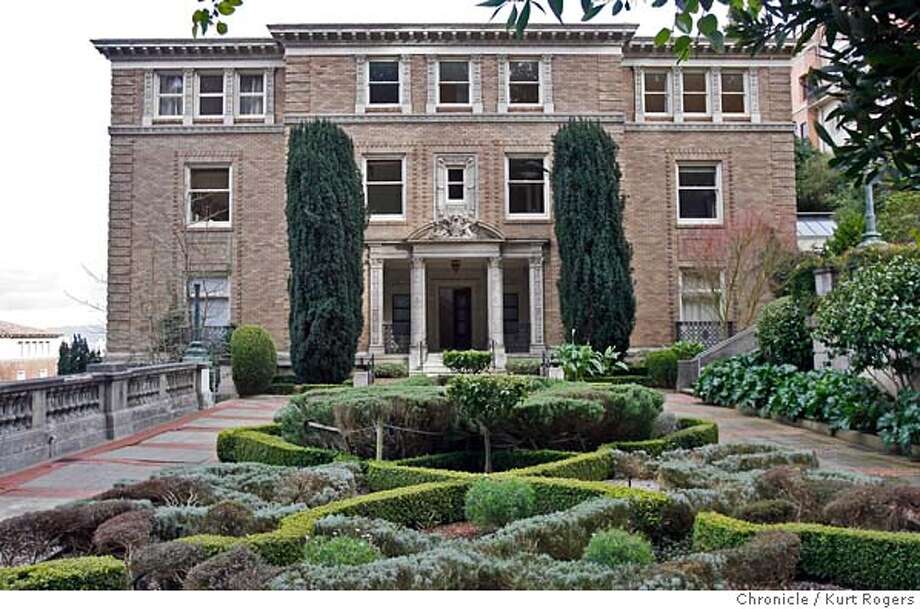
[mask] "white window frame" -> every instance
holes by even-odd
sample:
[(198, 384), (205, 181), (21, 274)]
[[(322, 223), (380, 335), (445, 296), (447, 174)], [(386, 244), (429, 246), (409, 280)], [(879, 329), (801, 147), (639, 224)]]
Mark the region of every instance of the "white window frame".
[[(542, 108), (544, 105), (544, 93), (543, 70), (542, 60), (540, 58), (520, 57), (518, 58), (509, 58), (506, 63), (506, 67), (507, 77), (505, 85), (506, 100), (507, 99), (509, 108)], [(538, 101), (535, 103), (516, 103), (512, 101), (511, 94), (511, 87), (515, 82), (532, 85), (536, 84), (538, 88)], [(538, 78), (536, 82), (530, 81), (512, 81), (512, 75), (511, 64), (525, 62), (533, 63), (537, 64), (537, 72)]]
[[(194, 113), (196, 119), (211, 120), (217, 120), (222, 119), (226, 114), (226, 98), (227, 92), (226, 79), (224, 73), (215, 71), (204, 70), (199, 72), (195, 72), (195, 84)], [(222, 89), (220, 94), (212, 93), (201, 93), (201, 80), (202, 76), (219, 77), (221, 79)], [(201, 114), (201, 100), (207, 98), (221, 98), (221, 114)]]
[[(469, 59), (463, 58), (442, 58), (437, 61), (435, 80), (437, 102), (437, 106), (446, 107), (464, 108), (472, 106), (472, 63)], [(467, 79), (465, 82), (467, 86), (467, 93), (468, 103), (463, 103), (443, 102), (441, 99), (441, 84), (461, 84), (465, 81), (441, 81), (441, 63), (465, 63), (467, 67)]]
[[(710, 117), (712, 114), (711, 70), (707, 69), (693, 68), (684, 68), (681, 73), (681, 105), (683, 109), (683, 116), (700, 118), (705, 117)], [(688, 73), (697, 74), (702, 74), (705, 88), (705, 95), (706, 111), (702, 113), (696, 112), (690, 112), (686, 110), (686, 105), (684, 97), (687, 95), (685, 77)], [(691, 94), (696, 95), (702, 94), (696, 91)]]
[[(685, 274), (698, 274), (703, 275), (706, 271), (702, 269), (688, 267), (679, 269), (678, 278), (678, 314), (680, 322), (684, 322), (693, 323), (688, 320), (684, 319), (684, 299), (685, 293), (684, 288)], [(719, 278), (720, 286), (718, 292), (718, 301), (715, 306), (720, 319), (714, 320), (712, 323), (721, 322), (724, 315), (725, 300), (724, 296), (726, 287), (725, 282), (725, 270), (719, 270)], [(692, 293), (696, 294), (702, 294), (703, 290), (701, 289)], [(711, 295), (713, 290), (706, 290), (706, 295)]]
[(227, 307), (227, 317), (228, 321), (227, 326), (211, 325), (203, 324), (202, 327), (218, 328), (231, 326), (233, 324), (232, 297), (232, 282), (229, 275), (214, 274), (212, 275), (199, 275), (191, 277), (187, 280), (186, 285), (187, 295), (186, 300), (186, 304), (189, 309), (190, 314), (193, 314), (193, 309), (195, 300), (194, 285), (198, 283), (205, 285), (209, 282), (226, 282), (226, 290), (219, 293), (210, 294), (206, 292), (202, 292), (202, 301), (216, 300), (226, 301)]
[[(236, 72), (235, 76), (236, 92), (235, 109), (236, 117), (242, 119), (263, 119), (268, 115), (267, 100), (267, 86), (268, 74), (264, 71), (243, 70)], [(243, 114), (241, 111), (243, 97), (248, 98), (261, 98), (263, 111), (261, 114)], [(259, 94), (243, 92), (241, 85), (242, 77), (254, 77), (262, 77), (262, 92)]]
[[(407, 194), (407, 163), (405, 154), (382, 155), (367, 155), (363, 157), (363, 170), (362, 175), (365, 200), (365, 205), (368, 206), (368, 214), (370, 222), (403, 222), (406, 220)], [(368, 162), (379, 161), (394, 161), (399, 160), (401, 164), (401, 182), (372, 182), (376, 185), (390, 185), (401, 184), (401, 206), (402, 210), (400, 214), (378, 214), (370, 213), (369, 209), (368, 186)]]
[(18, 370), (16, 373), (16, 380), (19, 382), (27, 380), (26, 371), (24, 370)]
[[(183, 119), (186, 110), (185, 106), (186, 104), (185, 95), (186, 89), (188, 85), (184, 73), (180, 71), (157, 71), (154, 75), (154, 88), (155, 92), (154, 115), (156, 119)], [(177, 76), (182, 79), (183, 86), (181, 92), (177, 94), (168, 93), (166, 94), (161, 93), (161, 78), (165, 76)], [(175, 115), (165, 115), (160, 113), (161, 106), (160, 101), (163, 98), (177, 98), (181, 100), (182, 112)]]
[[(232, 228), (234, 209), (234, 169), (232, 164), (224, 163), (197, 163), (185, 165), (185, 192), (186, 224), (188, 228), (197, 229)], [(220, 221), (193, 222), (191, 206), (192, 200), (191, 178), (192, 170), (227, 169), (228, 173), (228, 221)], [(215, 190), (196, 190), (196, 192), (224, 192), (224, 189)]]
[[(723, 221), (723, 189), (722, 161), (678, 161), (675, 166), (675, 202), (677, 221), (678, 226), (721, 225)], [(680, 168), (695, 168), (715, 168), (716, 218), (681, 218), (680, 193), (682, 189), (680, 180)], [(710, 190), (710, 187), (699, 187), (689, 186), (682, 188), (687, 190)]]
[[(550, 181), (548, 173), (547, 160), (548, 154), (540, 152), (533, 153), (515, 153), (506, 155), (505, 166), (504, 186), (505, 196), (505, 214), (506, 220), (519, 220), (523, 221), (538, 220), (548, 220), (550, 217), (551, 197), (550, 188)], [(524, 213), (512, 213), (510, 209), (511, 190), (510, 167), (511, 161), (515, 159), (539, 159), (543, 160), (544, 175), (543, 183), (544, 187), (544, 212), (540, 214)], [(515, 183), (537, 183), (537, 181), (521, 181), (519, 180)]]
[[(467, 203), (467, 169), (465, 165), (447, 165), (445, 179), (445, 202), (449, 205), (455, 205)], [(450, 197), (450, 186), (459, 184), (462, 188), (462, 197), (459, 199), (454, 199)], [(450, 180), (450, 171), (462, 171), (462, 180), (458, 182)]]
[[(398, 57), (385, 57), (373, 57), (367, 59), (365, 78), (365, 93), (366, 107), (371, 108), (402, 108), (403, 90), (404, 85), (403, 78), (402, 60)], [(373, 103), (371, 96), (371, 63), (396, 63), (397, 69), (397, 101), (394, 103)], [(381, 84), (387, 84), (392, 85), (392, 81), (375, 81)]]
[[(750, 71), (742, 69), (738, 70), (734, 69), (727, 69), (723, 68), (720, 74), (719, 91), (720, 99), (719, 101), (723, 116), (736, 117), (746, 117), (750, 116)], [(724, 102), (722, 98), (725, 94), (723, 78), (726, 73), (731, 74), (741, 74), (743, 85), (743, 105), (744, 109), (742, 113), (733, 112), (729, 112), (724, 109)], [(738, 95), (738, 92), (732, 92), (731, 95)]]
[[(672, 116), (674, 107), (672, 86), (672, 71), (663, 69), (659, 70), (655, 69), (643, 69), (641, 73), (642, 99), (644, 116), (661, 117)], [(647, 92), (646, 85), (646, 76), (649, 72), (664, 73), (666, 78), (665, 85), (665, 89), (663, 95), (665, 99), (665, 112), (652, 112), (647, 109), (646, 96)], [(660, 95), (657, 91), (653, 95)]]

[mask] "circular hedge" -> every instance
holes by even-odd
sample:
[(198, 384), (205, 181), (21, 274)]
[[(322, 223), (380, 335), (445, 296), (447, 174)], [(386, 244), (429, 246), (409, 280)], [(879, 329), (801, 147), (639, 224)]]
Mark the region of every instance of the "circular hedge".
[(236, 389), (240, 396), (249, 396), (263, 393), (269, 388), (277, 370), (277, 355), (274, 341), (267, 331), (258, 326), (242, 326), (233, 332), (230, 346), (231, 354), (232, 376)]

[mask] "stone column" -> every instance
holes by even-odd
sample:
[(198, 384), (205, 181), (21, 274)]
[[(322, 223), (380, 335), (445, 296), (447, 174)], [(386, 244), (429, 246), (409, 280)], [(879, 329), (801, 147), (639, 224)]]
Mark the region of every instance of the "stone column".
[(529, 259), (530, 303), (530, 316), (531, 338), (530, 351), (532, 355), (542, 354), (545, 350), (544, 325), (544, 258), (541, 254), (533, 256)]
[(488, 291), (488, 322), (490, 345), (495, 351), (495, 365), (498, 370), (505, 370), (506, 358), (504, 342), (504, 335), (503, 312), (504, 308), (503, 297), (503, 268), (501, 256), (488, 259), (487, 283)]
[(410, 356), (409, 360), (410, 370), (420, 370), (424, 364), (425, 351), (427, 347), (425, 344), (427, 335), (426, 314), (426, 266), (423, 258), (413, 257), (411, 261), (411, 276), (410, 280), (411, 302), (411, 309)]
[(384, 307), (384, 262), (381, 258), (371, 257), (370, 262), (369, 295), (370, 305), (370, 342), (369, 349), (372, 354), (385, 354), (385, 343), (383, 327)]

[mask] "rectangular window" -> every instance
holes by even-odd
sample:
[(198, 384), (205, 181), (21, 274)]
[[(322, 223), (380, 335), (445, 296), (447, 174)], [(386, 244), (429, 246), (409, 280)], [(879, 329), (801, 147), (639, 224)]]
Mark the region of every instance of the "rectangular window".
[(721, 221), (721, 207), (722, 203), (720, 165), (680, 164), (678, 168), (678, 223), (695, 224), (717, 223)]
[(643, 76), (644, 100), (644, 111), (648, 114), (665, 114), (670, 113), (670, 74), (666, 71), (644, 71)]
[(197, 75), (198, 89), (198, 115), (202, 117), (219, 117), (224, 115), (224, 77), (223, 73), (204, 73)]
[(171, 118), (182, 117), (184, 113), (184, 76), (180, 73), (157, 73), (157, 116), (163, 118)]
[(509, 61), (509, 94), (508, 98), (511, 105), (539, 105), (541, 101), (540, 60), (520, 60), (518, 61)]
[(515, 293), (505, 293), (503, 299), (503, 317), (504, 329), (506, 334), (513, 334), (517, 332), (520, 319), (520, 303), (519, 294)]
[(680, 313), (682, 322), (715, 322), (720, 321), (719, 309), (721, 300), (722, 284), (721, 273), (714, 271), (682, 270), (680, 276)]
[(365, 177), (366, 200), (369, 212), (372, 216), (393, 217), (400, 217), (404, 214), (403, 200), (404, 196), (403, 159), (367, 159)]
[(400, 101), (400, 65), (398, 60), (378, 60), (369, 62), (368, 71), (368, 99), (370, 105), (398, 105)]
[(459, 168), (448, 168), (447, 173), (447, 198), (449, 202), (461, 202), (465, 200), (465, 193), (466, 189), (465, 180), (465, 169), (461, 167)]
[(244, 73), (239, 75), (238, 79), (239, 99), (239, 115), (246, 117), (260, 117), (265, 115), (265, 76), (263, 73), (253, 74), (246, 74)]
[(48, 377), (48, 373), (47, 369), (40, 369), (39, 372), (39, 378), (46, 378)]
[(202, 327), (227, 327), (231, 325), (230, 306), (230, 281), (228, 277), (205, 277), (189, 280), (188, 287), (189, 318), (194, 325), (196, 318)]
[(721, 98), (722, 112), (725, 114), (734, 114), (743, 115), (748, 113), (747, 104), (747, 74), (743, 71), (723, 71), (721, 75)]
[(19, 381), (25, 381), (26, 379), (26, 372), (23, 370), (18, 370), (16, 374), (16, 380)]
[(231, 218), (231, 171), (229, 167), (193, 167), (188, 169), (188, 196), (189, 224), (205, 226), (214, 225), (229, 225)]
[(709, 114), (709, 106), (708, 71), (699, 71), (685, 70), (683, 73), (683, 110), (685, 114), (695, 114), (704, 115)]
[(441, 61), (438, 66), (439, 72), (439, 80), (438, 87), (440, 104), (466, 105), (470, 104), (470, 76), (469, 63), (465, 61)]
[(518, 157), (508, 159), (508, 179), (507, 184), (508, 214), (514, 216), (533, 216), (546, 217), (547, 213), (546, 202), (546, 189), (547, 183), (543, 157), (532, 158)]

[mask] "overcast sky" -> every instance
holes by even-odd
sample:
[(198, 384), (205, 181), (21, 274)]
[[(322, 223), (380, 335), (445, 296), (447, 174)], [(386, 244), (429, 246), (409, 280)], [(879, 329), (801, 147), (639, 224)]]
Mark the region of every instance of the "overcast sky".
[[(106, 258), (108, 180), (109, 64), (89, 43), (90, 38), (139, 37), (184, 37), (190, 34), (190, 14), (200, 3), (196, 0), (97, 0), (87, 2), (48, 1), (38, 11), (36, 2), (6, 2), (0, 25), (0, 52), (4, 58), (4, 94), (0, 96), (2, 166), (0, 185), (0, 320), (42, 327), (53, 327), (103, 323), (101, 315), (67, 297), (67, 292), (85, 300), (104, 302), (104, 292), (84, 271), (82, 265), (99, 274), (105, 274)], [(266, 23), (388, 22), (430, 22), (487, 23), (492, 10), (475, 6), (479, 0), (245, 0), (245, 7), (231, 20), (231, 36), (266, 36)], [(616, 22), (641, 23), (639, 35), (654, 35), (662, 26), (673, 22), (672, 8), (653, 9), (644, 6), (615, 18)], [(567, 0), (566, 22), (576, 23), (580, 17), (580, 1)], [(597, 22), (615, 21), (607, 14)]]

